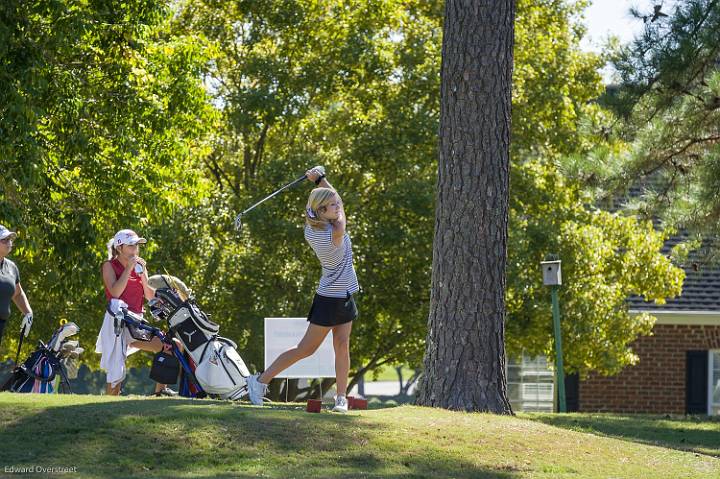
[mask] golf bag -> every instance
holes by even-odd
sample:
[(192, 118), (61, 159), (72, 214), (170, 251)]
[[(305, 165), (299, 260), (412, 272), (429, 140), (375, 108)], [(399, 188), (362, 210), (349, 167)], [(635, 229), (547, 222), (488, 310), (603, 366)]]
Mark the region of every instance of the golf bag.
[(219, 326), (208, 318), (191, 297), (183, 301), (173, 288), (160, 288), (155, 291), (157, 300), (150, 306), (154, 317), (166, 320), (174, 337), (179, 340), (195, 366), (194, 375), (198, 383), (207, 394), (217, 395), (223, 399), (239, 399), (247, 394), (246, 379), (250, 374), (243, 360), (237, 352), (237, 346), (233, 341), (219, 336)]
[[(180, 383), (180, 394), (184, 397), (201, 398), (207, 396), (195, 378), (194, 369), (191, 359), (186, 356), (172, 339), (172, 334), (168, 334), (144, 321), (141, 316), (131, 312), (124, 306), (120, 305), (116, 308), (109, 304), (108, 311), (114, 318), (114, 324), (115, 334), (120, 336), (126, 328), (133, 339), (137, 339), (133, 334), (151, 339), (156, 336), (164, 343), (171, 346), (172, 354), (161, 351), (155, 355), (150, 373), (151, 379), (163, 384), (171, 384)], [(151, 306), (154, 317), (157, 312), (157, 301), (152, 301)]]
[(70, 336), (76, 335), (80, 328), (74, 323), (70, 322), (63, 325), (56, 331), (47, 345), (40, 341), (36, 349), (27, 360), (17, 367), (2, 386), (0, 390), (22, 393), (55, 393), (55, 387), (53, 383), (59, 374), (60, 379), (60, 387), (67, 393), (71, 393), (68, 374), (68, 365), (76, 371), (77, 359), (84, 349), (78, 346), (78, 341), (68, 340)]

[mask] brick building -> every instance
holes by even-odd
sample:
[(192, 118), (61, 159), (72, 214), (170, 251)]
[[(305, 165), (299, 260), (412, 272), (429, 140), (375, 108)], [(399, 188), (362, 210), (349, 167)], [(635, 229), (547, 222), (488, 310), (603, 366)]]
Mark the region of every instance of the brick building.
[(573, 409), (583, 411), (631, 412), (635, 413), (720, 414), (720, 270), (712, 268), (698, 268), (696, 264), (686, 269), (686, 277), (681, 295), (661, 306), (644, 302), (639, 298), (631, 298), (631, 311), (650, 311), (657, 319), (652, 335), (638, 338), (632, 347), (640, 359), (636, 366), (627, 367), (617, 375), (609, 377), (594, 375), (579, 382), (570, 377), (566, 383), (568, 390), (568, 403), (574, 405)]
[[(657, 320), (651, 335), (639, 337), (631, 346), (640, 359), (636, 365), (624, 368), (619, 374), (609, 377), (593, 374), (580, 381), (576, 375), (566, 377), (565, 386), (568, 411), (597, 412), (699, 414), (720, 415), (720, 265), (704, 264), (711, 254), (720, 250), (720, 244), (717, 238), (705, 241), (701, 250), (693, 252), (687, 262), (682, 294), (663, 305), (645, 302), (639, 297), (629, 298), (630, 312), (650, 312)], [(548, 405), (547, 396), (556, 398), (553, 381), (548, 379), (551, 370), (544, 358), (508, 358), (508, 390), (515, 410), (552, 410), (553, 404)], [(614, 203), (603, 206), (610, 211), (617, 211), (627, 198), (639, 198), (648, 190), (657, 190), (661, 185), (656, 178), (647, 180), (631, 188), (626, 197), (615, 198)], [(666, 241), (663, 251), (667, 255), (676, 244), (690, 239), (685, 232)], [(540, 360), (546, 365), (543, 376), (538, 375)]]

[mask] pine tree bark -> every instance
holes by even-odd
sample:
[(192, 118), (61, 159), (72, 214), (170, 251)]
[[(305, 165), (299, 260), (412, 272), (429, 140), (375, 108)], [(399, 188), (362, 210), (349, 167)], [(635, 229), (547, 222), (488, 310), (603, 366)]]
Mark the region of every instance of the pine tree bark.
[(440, 151), (438, 172), (431, 300), (423, 378), (418, 394), (417, 404), (465, 411), (487, 411), (503, 414), (512, 414), (506, 391), (504, 336), (505, 304), (504, 300), (508, 217), (510, 121), (515, 0), (480, 1), (446, 0), (441, 75)]

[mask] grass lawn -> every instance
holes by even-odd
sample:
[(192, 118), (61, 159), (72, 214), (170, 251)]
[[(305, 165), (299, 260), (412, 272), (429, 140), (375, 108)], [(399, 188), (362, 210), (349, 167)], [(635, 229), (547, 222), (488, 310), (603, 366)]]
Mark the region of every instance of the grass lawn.
[(700, 417), (640, 415), (598, 414), (535, 414), (521, 414), (520, 417), (572, 430), (610, 437), (614, 437), (642, 443), (695, 452), (720, 458), (720, 417)]
[(485, 414), (471, 414), (407, 406), (342, 414), (307, 414), (301, 405), (273, 405), (261, 408), (218, 401), (129, 397), (24, 395), (1, 393), (0, 406), (0, 475), (15, 478), (17, 474), (2, 474), (9, 467), (75, 467), (77, 471), (64, 477), (270, 477), (274, 478), (343, 477), (564, 478), (720, 478), (720, 430), (718, 421), (702, 422), (645, 417), (569, 415), (559, 419), (552, 415), (524, 414), (519, 417), (501, 417)]

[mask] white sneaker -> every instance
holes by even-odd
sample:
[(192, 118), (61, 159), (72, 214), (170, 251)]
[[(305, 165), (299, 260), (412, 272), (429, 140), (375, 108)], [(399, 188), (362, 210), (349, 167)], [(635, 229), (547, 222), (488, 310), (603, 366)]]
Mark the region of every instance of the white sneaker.
[(247, 380), (248, 397), (252, 404), (260, 406), (263, 405), (263, 398), (267, 391), (268, 385), (260, 382), (258, 379), (260, 374), (255, 374), (248, 377)]
[(348, 412), (348, 403), (345, 395), (339, 395), (341, 396), (336, 396), (335, 401), (335, 405), (332, 409), (333, 412), (346, 413)]

